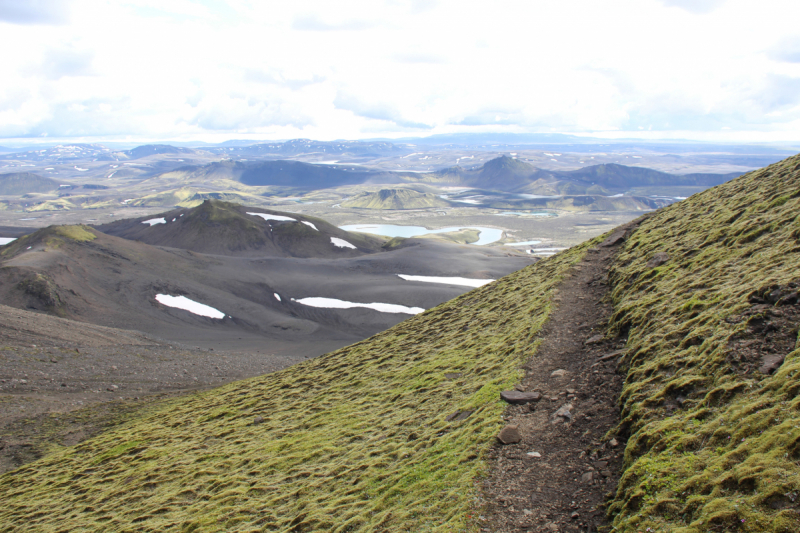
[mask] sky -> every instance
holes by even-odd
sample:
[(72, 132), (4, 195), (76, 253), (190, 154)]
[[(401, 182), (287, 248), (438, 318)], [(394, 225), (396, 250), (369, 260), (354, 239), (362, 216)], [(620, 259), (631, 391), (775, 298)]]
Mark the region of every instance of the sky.
[(349, 139), (419, 137), (444, 133), (491, 132), (529, 133), (554, 132), (614, 138), (681, 139), (748, 142), (800, 141), (800, 3), (796, 0), (535, 0), (479, 2), (470, 0), (262, 1), (232, 0), (0, 0), (0, 45), (4, 51), (0, 77), (0, 145), (14, 142), (93, 141), (222, 141), (230, 139)]

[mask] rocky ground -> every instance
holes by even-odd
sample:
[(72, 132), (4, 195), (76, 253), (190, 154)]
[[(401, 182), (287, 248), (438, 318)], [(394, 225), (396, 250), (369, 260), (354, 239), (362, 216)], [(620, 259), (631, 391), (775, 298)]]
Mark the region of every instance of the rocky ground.
[(0, 450), (0, 473), (38, 458), (57, 447), (72, 445), (124, 421), (130, 416), (159, 400), (220, 385), (228, 382), (277, 370), (295, 363), (298, 359), (273, 355), (267, 356), (250, 351), (214, 351), (179, 345), (137, 332), (91, 325), (0, 305)]
[(604, 334), (611, 307), (608, 297), (607, 269), (625, 234), (622, 230), (588, 253), (562, 284), (554, 301), (557, 306), (544, 330), (535, 357), (524, 366), (526, 375), (515, 391), (508, 391), (503, 395), (510, 403), (505, 416), (508, 424), (498, 436), (498, 443), (490, 452), (491, 474), (483, 481), (484, 510), (482, 531), (503, 532), (521, 531), (542, 532), (572, 531), (593, 532), (605, 522), (604, 501), (617, 485), (624, 447), (623, 438), (612, 434), (619, 420), (617, 402), (623, 379), (615, 370), (625, 339), (606, 338)]

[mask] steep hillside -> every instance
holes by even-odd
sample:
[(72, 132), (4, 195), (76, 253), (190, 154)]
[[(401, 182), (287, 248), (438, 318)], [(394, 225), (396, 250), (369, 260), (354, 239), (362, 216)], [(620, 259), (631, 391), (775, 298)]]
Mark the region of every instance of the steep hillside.
[(452, 205), (445, 200), (431, 193), (422, 193), (407, 189), (383, 189), (374, 193), (364, 193), (354, 197), (342, 203), (342, 206), (347, 207), (370, 209), (413, 209), (437, 207), (449, 207)]
[(0, 174), (0, 195), (19, 195), (31, 193), (41, 193), (53, 191), (59, 189), (59, 183), (49, 178), (43, 177), (33, 173), (27, 172), (12, 173)]
[(800, 155), (699, 194), (652, 214), (629, 239), (610, 275), (615, 310), (609, 326), (628, 341), (621, 367), (628, 373), (621, 399), (623, 425), (631, 435), (625, 454), (626, 470), (611, 507), (615, 527), (624, 531), (800, 531), (800, 351), (797, 344), (800, 310), (797, 306), (800, 223)]
[(191, 149), (160, 144), (148, 145), (139, 146), (133, 149), (123, 152), (131, 159), (137, 159), (153, 155), (170, 154), (193, 154), (196, 152)]
[[(155, 245), (184, 249), (202, 253), (247, 256), (294, 257), (348, 257), (380, 250), (383, 242), (380, 238), (346, 232), (318, 218), (249, 207), (217, 200), (204, 200), (200, 206), (192, 208), (181, 208), (157, 215), (117, 221), (96, 227), (106, 234)], [(334, 244), (332, 238), (341, 239), (351, 244), (354, 248)]]

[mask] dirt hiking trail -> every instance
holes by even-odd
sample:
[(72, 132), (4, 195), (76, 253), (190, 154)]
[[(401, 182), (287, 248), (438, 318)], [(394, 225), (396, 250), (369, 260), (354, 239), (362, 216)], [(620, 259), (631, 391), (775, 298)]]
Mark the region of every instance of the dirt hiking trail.
[(608, 269), (622, 242), (638, 226), (638, 221), (622, 227), (599, 246), (590, 249), (582, 261), (571, 269), (553, 300), (555, 308), (542, 332), (537, 353), (522, 367), (526, 375), (516, 389), (521, 392), (539, 393), (539, 399), (508, 406), (505, 416), (508, 425), (497, 437), (510, 443), (498, 442), (489, 453), (490, 474), (482, 483), (484, 514), (481, 518), (481, 530), (501, 533), (522, 531), (539, 532), (593, 532), (606, 523), (604, 500), (617, 486), (624, 447), (623, 437), (608, 434), (619, 422), (618, 400), (624, 377), (615, 371), (625, 343), (625, 338), (611, 339), (605, 338), (605, 328), (612, 311), (607, 280)]

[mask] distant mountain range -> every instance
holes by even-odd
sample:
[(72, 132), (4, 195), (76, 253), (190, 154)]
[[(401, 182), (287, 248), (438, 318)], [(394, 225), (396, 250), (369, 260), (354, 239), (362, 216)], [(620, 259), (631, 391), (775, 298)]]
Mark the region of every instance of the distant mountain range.
[(544, 195), (605, 195), (622, 193), (633, 187), (680, 186), (709, 187), (726, 182), (740, 173), (675, 175), (645, 168), (612, 164), (596, 165), (573, 171), (554, 171), (540, 169), (520, 160), (502, 155), (474, 168), (452, 167), (428, 173), (378, 171), (355, 165), (327, 165), (285, 160), (252, 162), (228, 161), (179, 168), (163, 176), (178, 179), (230, 179), (252, 186), (279, 186), (306, 190), (371, 183), (421, 183), (466, 186), (489, 190)]

